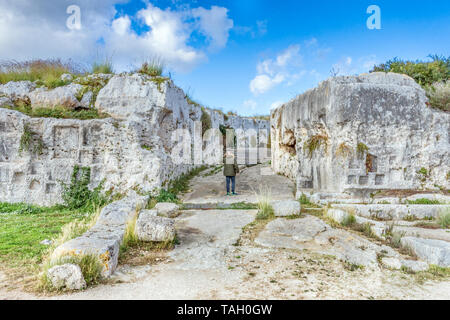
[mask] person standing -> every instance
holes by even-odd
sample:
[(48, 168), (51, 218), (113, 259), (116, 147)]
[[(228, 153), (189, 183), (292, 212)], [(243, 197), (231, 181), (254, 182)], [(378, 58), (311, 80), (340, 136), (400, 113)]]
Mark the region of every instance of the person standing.
[[(236, 176), (239, 172), (239, 168), (237, 164), (236, 158), (232, 152), (228, 151), (225, 155), (224, 168), (223, 173), (226, 178), (226, 184), (227, 196), (232, 195), (237, 195), (236, 191), (235, 193)], [(231, 185), (231, 195), (230, 192), (230, 183)]]

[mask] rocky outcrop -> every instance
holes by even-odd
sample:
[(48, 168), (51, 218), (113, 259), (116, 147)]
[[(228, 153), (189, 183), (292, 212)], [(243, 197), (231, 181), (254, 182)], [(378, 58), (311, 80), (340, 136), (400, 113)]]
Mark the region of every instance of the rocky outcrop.
[[(218, 164), (222, 159), (221, 153), (223, 141), (213, 134), (205, 134), (203, 142), (200, 125), (203, 113), (207, 114), (211, 120), (209, 124), (213, 131), (220, 134), (220, 130), (229, 127), (238, 130), (254, 130), (255, 138), (237, 142), (244, 146), (255, 146), (256, 161), (266, 159), (265, 150), (258, 153), (258, 143), (267, 140), (269, 125), (267, 121), (231, 116), (227, 117), (222, 113), (188, 103), (185, 93), (169, 79), (151, 77), (139, 74), (123, 74), (119, 75), (95, 75), (74, 79), (72, 84), (49, 90), (36, 87), (34, 83), (25, 81), (0, 85), (0, 96), (10, 101), (14, 99), (26, 99), (32, 108), (45, 105), (50, 108), (66, 104), (66, 108), (88, 107), (94, 104), (98, 111), (108, 114), (109, 118), (88, 120), (41, 118), (32, 118), (18, 111), (0, 108), (0, 201), (33, 203), (43, 205), (50, 205), (61, 202), (61, 181), (68, 183), (74, 165), (91, 167), (91, 187), (95, 187), (103, 180), (105, 190), (118, 190), (122, 192), (132, 189), (148, 192), (155, 192), (183, 174), (202, 164)], [(25, 128), (29, 128), (32, 135), (32, 145), (19, 153), (21, 136), (25, 133)], [(250, 156), (247, 148), (244, 152), (243, 162), (248, 163)], [(196, 150), (194, 161), (191, 156), (192, 149)]]
[(403, 75), (388, 73), (373, 73), (365, 75), (333, 78), (320, 83), (317, 88), (310, 90), (272, 111), (271, 116), (272, 164), (275, 171), (285, 175), (296, 181), (298, 192), (313, 193), (319, 192), (368, 198), (370, 194), (378, 190), (393, 189), (405, 189), (420, 190), (425, 188), (436, 190), (449, 188), (450, 156), (449, 136), (450, 114), (427, 106), (427, 98), (424, 91), (413, 79)]

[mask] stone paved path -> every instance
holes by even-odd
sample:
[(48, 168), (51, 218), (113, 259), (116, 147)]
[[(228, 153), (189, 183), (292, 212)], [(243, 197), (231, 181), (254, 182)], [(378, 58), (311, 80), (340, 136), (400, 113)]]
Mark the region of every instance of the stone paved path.
[(294, 183), (285, 177), (273, 173), (270, 165), (266, 164), (243, 168), (236, 178), (236, 191), (239, 196), (226, 196), (225, 178), (220, 168), (209, 170), (204, 172), (199, 176), (194, 178), (191, 182), (191, 191), (183, 195), (182, 199), (185, 204), (202, 204), (209, 203), (213, 204), (222, 203), (237, 203), (241, 202), (252, 203), (258, 203), (257, 194), (261, 189), (269, 188), (273, 200), (283, 200), (294, 199), (295, 195), (295, 188)]

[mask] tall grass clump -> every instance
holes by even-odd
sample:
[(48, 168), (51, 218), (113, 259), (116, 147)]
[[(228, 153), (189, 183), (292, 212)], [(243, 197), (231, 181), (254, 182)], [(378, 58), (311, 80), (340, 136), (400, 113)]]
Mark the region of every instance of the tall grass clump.
[(49, 269), (55, 266), (69, 263), (79, 265), (82, 273), (87, 285), (96, 284), (100, 282), (103, 265), (98, 256), (93, 254), (75, 254), (58, 257), (54, 257), (54, 250), (62, 244), (72, 239), (79, 237), (95, 225), (100, 215), (101, 209), (97, 207), (96, 211), (89, 214), (83, 219), (73, 221), (63, 226), (58, 237), (54, 238), (51, 245), (43, 257), (42, 270), (40, 281), (40, 287), (49, 291), (53, 290), (50, 282), (47, 277), (47, 273)]
[(4, 84), (10, 81), (36, 81), (37, 85), (41, 86), (45, 86), (49, 88), (53, 88), (67, 84), (65, 81), (61, 80), (61, 75), (68, 73), (69, 74), (82, 74), (82, 69), (71, 60), (65, 61), (58, 59), (34, 59), (36, 60), (20, 61), (11, 60), (0, 62), (0, 83)]
[(114, 66), (112, 60), (108, 58), (106, 58), (102, 61), (96, 61), (93, 63), (91, 68), (92, 72), (92, 73), (97, 74), (101, 73), (104, 74), (114, 74)]
[(257, 194), (258, 203), (257, 204), (258, 212), (256, 218), (258, 220), (265, 220), (274, 217), (274, 211), (270, 203), (271, 199), (271, 194), (270, 190), (267, 186), (263, 187), (261, 186), (259, 187), (259, 191)]
[(439, 225), (443, 228), (450, 228), (450, 208), (444, 208), (446, 209), (442, 209), (438, 217), (437, 221)]
[(164, 66), (163, 62), (159, 59), (151, 59), (143, 62), (137, 71), (137, 72), (148, 75), (152, 77), (162, 76), (164, 70)]

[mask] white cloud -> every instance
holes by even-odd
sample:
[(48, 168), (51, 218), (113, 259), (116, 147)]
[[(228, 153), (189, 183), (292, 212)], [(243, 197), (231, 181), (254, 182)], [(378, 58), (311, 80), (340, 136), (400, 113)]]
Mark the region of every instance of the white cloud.
[(338, 76), (349, 75), (354, 75), (367, 72), (377, 63), (377, 59), (375, 55), (371, 55), (358, 58), (356, 61), (351, 57), (349, 56), (341, 58), (337, 63), (333, 64), (331, 73)]
[(266, 59), (257, 64), (257, 74), (254, 79), (251, 80), (250, 85), (250, 91), (256, 95), (262, 94), (268, 91), (277, 85), (286, 81), (290, 82), (299, 78), (299, 73), (292, 73), (290, 70), (301, 65), (300, 45), (292, 45), (277, 55), (275, 59)]
[(199, 19), (199, 27), (200, 31), (210, 39), (211, 43), (211, 47), (215, 49), (219, 49), (224, 47), (228, 41), (229, 31), (233, 26), (233, 20), (228, 18), (228, 9), (222, 7), (212, 6), (210, 10), (205, 9), (201, 7), (192, 10), (192, 14), (194, 17)]
[[(118, 69), (125, 69), (131, 61), (139, 62), (143, 59), (156, 56), (163, 60), (169, 68), (182, 71), (190, 69), (207, 58), (204, 51), (207, 47), (222, 48), (226, 45), (230, 28), (232, 28), (233, 22), (228, 16), (228, 9), (214, 6), (210, 9), (183, 7), (162, 10), (148, 2), (145, 8), (138, 12), (135, 16), (118, 15), (113, 5), (129, 1), (127, 0), (107, 0), (99, 2), (80, 0), (76, 2), (81, 10), (82, 30), (69, 30), (66, 26), (66, 21), (69, 16), (65, 9), (74, 2), (70, 0), (49, 1), (43, 0), (26, 0), (18, 1), (0, 0), (0, 59), (13, 59), (20, 60), (34, 58), (44, 58), (57, 57), (88, 61), (95, 59), (95, 52), (104, 51), (109, 55), (113, 55), (114, 62), (118, 64)], [(133, 22), (142, 22), (150, 31), (138, 34), (132, 30)], [(203, 34), (207, 37), (206, 42), (197, 42), (195, 47), (189, 43), (197, 31)]]

